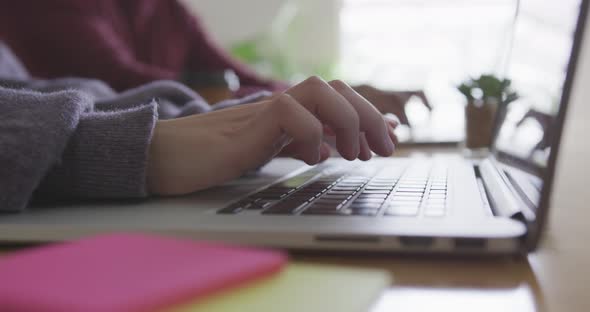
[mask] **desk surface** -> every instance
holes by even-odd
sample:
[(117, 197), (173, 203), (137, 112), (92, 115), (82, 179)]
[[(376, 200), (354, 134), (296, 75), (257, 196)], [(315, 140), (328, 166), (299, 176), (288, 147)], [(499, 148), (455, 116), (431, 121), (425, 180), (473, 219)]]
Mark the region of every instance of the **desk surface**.
[[(296, 260), (314, 263), (335, 264), (384, 269), (393, 274), (394, 282), (383, 294), (373, 308), (373, 312), (398, 311), (488, 311), (492, 312), (509, 311), (527, 312), (532, 311), (590, 311), (590, 295), (587, 287), (590, 283), (590, 250), (584, 240), (590, 240), (590, 208), (587, 204), (590, 200), (590, 192), (587, 188), (586, 178), (590, 171), (585, 159), (590, 159), (590, 145), (586, 139), (581, 145), (577, 138), (584, 136), (572, 136), (572, 140), (566, 140), (565, 145), (571, 151), (562, 155), (553, 198), (549, 226), (538, 250), (525, 257), (510, 257), (487, 259), (416, 256), (347, 257), (324, 255), (294, 255)], [(456, 149), (428, 147), (424, 149), (412, 149), (411, 153), (456, 152)], [(588, 127), (584, 125), (577, 130), (588, 134)]]
[[(538, 250), (525, 257), (492, 259), (434, 258), (423, 256), (399, 256), (368, 259), (359, 257), (355, 259), (330, 256), (296, 256), (296, 259), (320, 263), (334, 263), (365, 267), (381, 268), (390, 271), (394, 277), (394, 283), (383, 295), (374, 308), (374, 312), (389, 311), (518, 311), (590, 311), (590, 294), (587, 287), (590, 283), (590, 249), (583, 240), (590, 240), (590, 208), (587, 204), (590, 198), (585, 179), (590, 172), (586, 159), (590, 159), (590, 146), (587, 139), (580, 141), (589, 130), (583, 121), (576, 126), (570, 127), (568, 137), (563, 144), (556, 180), (548, 229)], [(446, 151), (429, 148), (427, 152)]]
[[(558, 175), (549, 226), (539, 249), (525, 257), (509, 257), (488, 259), (415, 256), (348, 257), (324, 255), (293, 255), (296, 260), (314, 263), (335, 264), (384, 269), (393, 274), (394, 282), (383, 294), (373, 308), (373, 312), (398, 311), (508, 311), (528, 312), (533, 311), (590, 311), (590, 296), (586, 287), (590, 284), (590, 250), (584, 240), (590, 240), (590, 209), (586, 203), (590, 201), (590, 193), (584, 180), (590, 170), (584, 165), (585, 159), (590, 159), (590, 143), (585, 146), (573, 144), (574, 153), (563, 157)], [(448, 149), (425, 149), (419, 153), (452, 151)]]

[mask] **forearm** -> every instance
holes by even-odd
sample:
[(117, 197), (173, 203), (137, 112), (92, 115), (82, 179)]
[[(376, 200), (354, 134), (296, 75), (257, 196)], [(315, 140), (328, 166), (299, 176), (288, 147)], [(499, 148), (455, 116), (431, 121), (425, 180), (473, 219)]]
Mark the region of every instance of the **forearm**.
[(36, 198), (41, 200), (67, 198), (130, 198), (143, 197), (147, 195), (146, 182), (146, 172), (148, 157), (148, 149), (157, 117), (156, 104), (152, 103), (123, 110), (107, 112), (92, 112), (81, 116), (79, 124), (62, 155), (62, 161), (51, 169), (40, 185), (36, 192)]

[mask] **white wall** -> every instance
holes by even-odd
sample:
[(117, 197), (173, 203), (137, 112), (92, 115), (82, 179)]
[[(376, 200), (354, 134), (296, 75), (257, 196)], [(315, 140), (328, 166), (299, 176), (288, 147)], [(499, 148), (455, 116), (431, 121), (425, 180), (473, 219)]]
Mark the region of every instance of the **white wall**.
[(253, 0), (241, 1), (219, 0), (180, 0), (194, 12), (198, 14), (215, 39), (224, 46), (228, 46), (238, 41), (250, 38), (259, 33), (267, 31), (269, 26), (277, 14), (279, 10), (289, 0)]

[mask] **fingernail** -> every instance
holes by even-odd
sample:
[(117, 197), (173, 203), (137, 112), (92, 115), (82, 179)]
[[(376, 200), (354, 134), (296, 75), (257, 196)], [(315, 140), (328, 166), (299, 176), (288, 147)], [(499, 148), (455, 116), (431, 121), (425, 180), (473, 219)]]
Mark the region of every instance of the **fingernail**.
[(305, 162), (309, 165), (313, 165), (318, 164), (321, 158), (321, 154), (319, 146), (317, 152), (314, 152), (310, 153), (310, 154), (307, 161)]
[(315, 162), (314, 164), (318, 164), (320, 162), (321, 158), (321, 144), (318, 148), (316, 155)]
[(357, 159), (360, 153), (360, 143), (358, 138), (352, 145), (350, 159), (352, 160)]
[(387, 156), (388, 155), (392, 155), (394, 151), (395, 147), (395, 146), (392, 140), (389, 136), (390, 135), (386, 135), (384, 139), (385, 147)]

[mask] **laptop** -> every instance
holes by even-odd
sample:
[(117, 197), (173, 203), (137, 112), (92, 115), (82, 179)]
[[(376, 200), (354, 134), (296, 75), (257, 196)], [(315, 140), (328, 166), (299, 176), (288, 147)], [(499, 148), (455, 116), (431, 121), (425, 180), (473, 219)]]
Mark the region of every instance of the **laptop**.
[(522, 254), (535, 248), (543, 231), (548, 211), (558, 149), (587, 13), (588, 1), (566, 1), (550, 12), (527, 8), (527, 0), (520, 2), (514, 33), (511, 61), (505, 73), (521, 96), (519, 100), (499, 110), (494, 142), (490, 154), (482, 159), (468, 159), (458, 155), (435, 155), (431, 157), (377, 158), (367, 162), (353, 161), (332, 158), (319, 165), (311, 167), (295, 160), (277, 158), (256, 172), (221, 186), (186, 196), (150, 199), (138, 201), (109, 201), (77, 203), (31, 208), (25, 213), (0, 215), (0, 242), (23, 243), (65, 240), (112, 231), (140, 231), (173, 235), (198, 239), (226, 241), (239, 244), (323, 251), (483, 254)]

